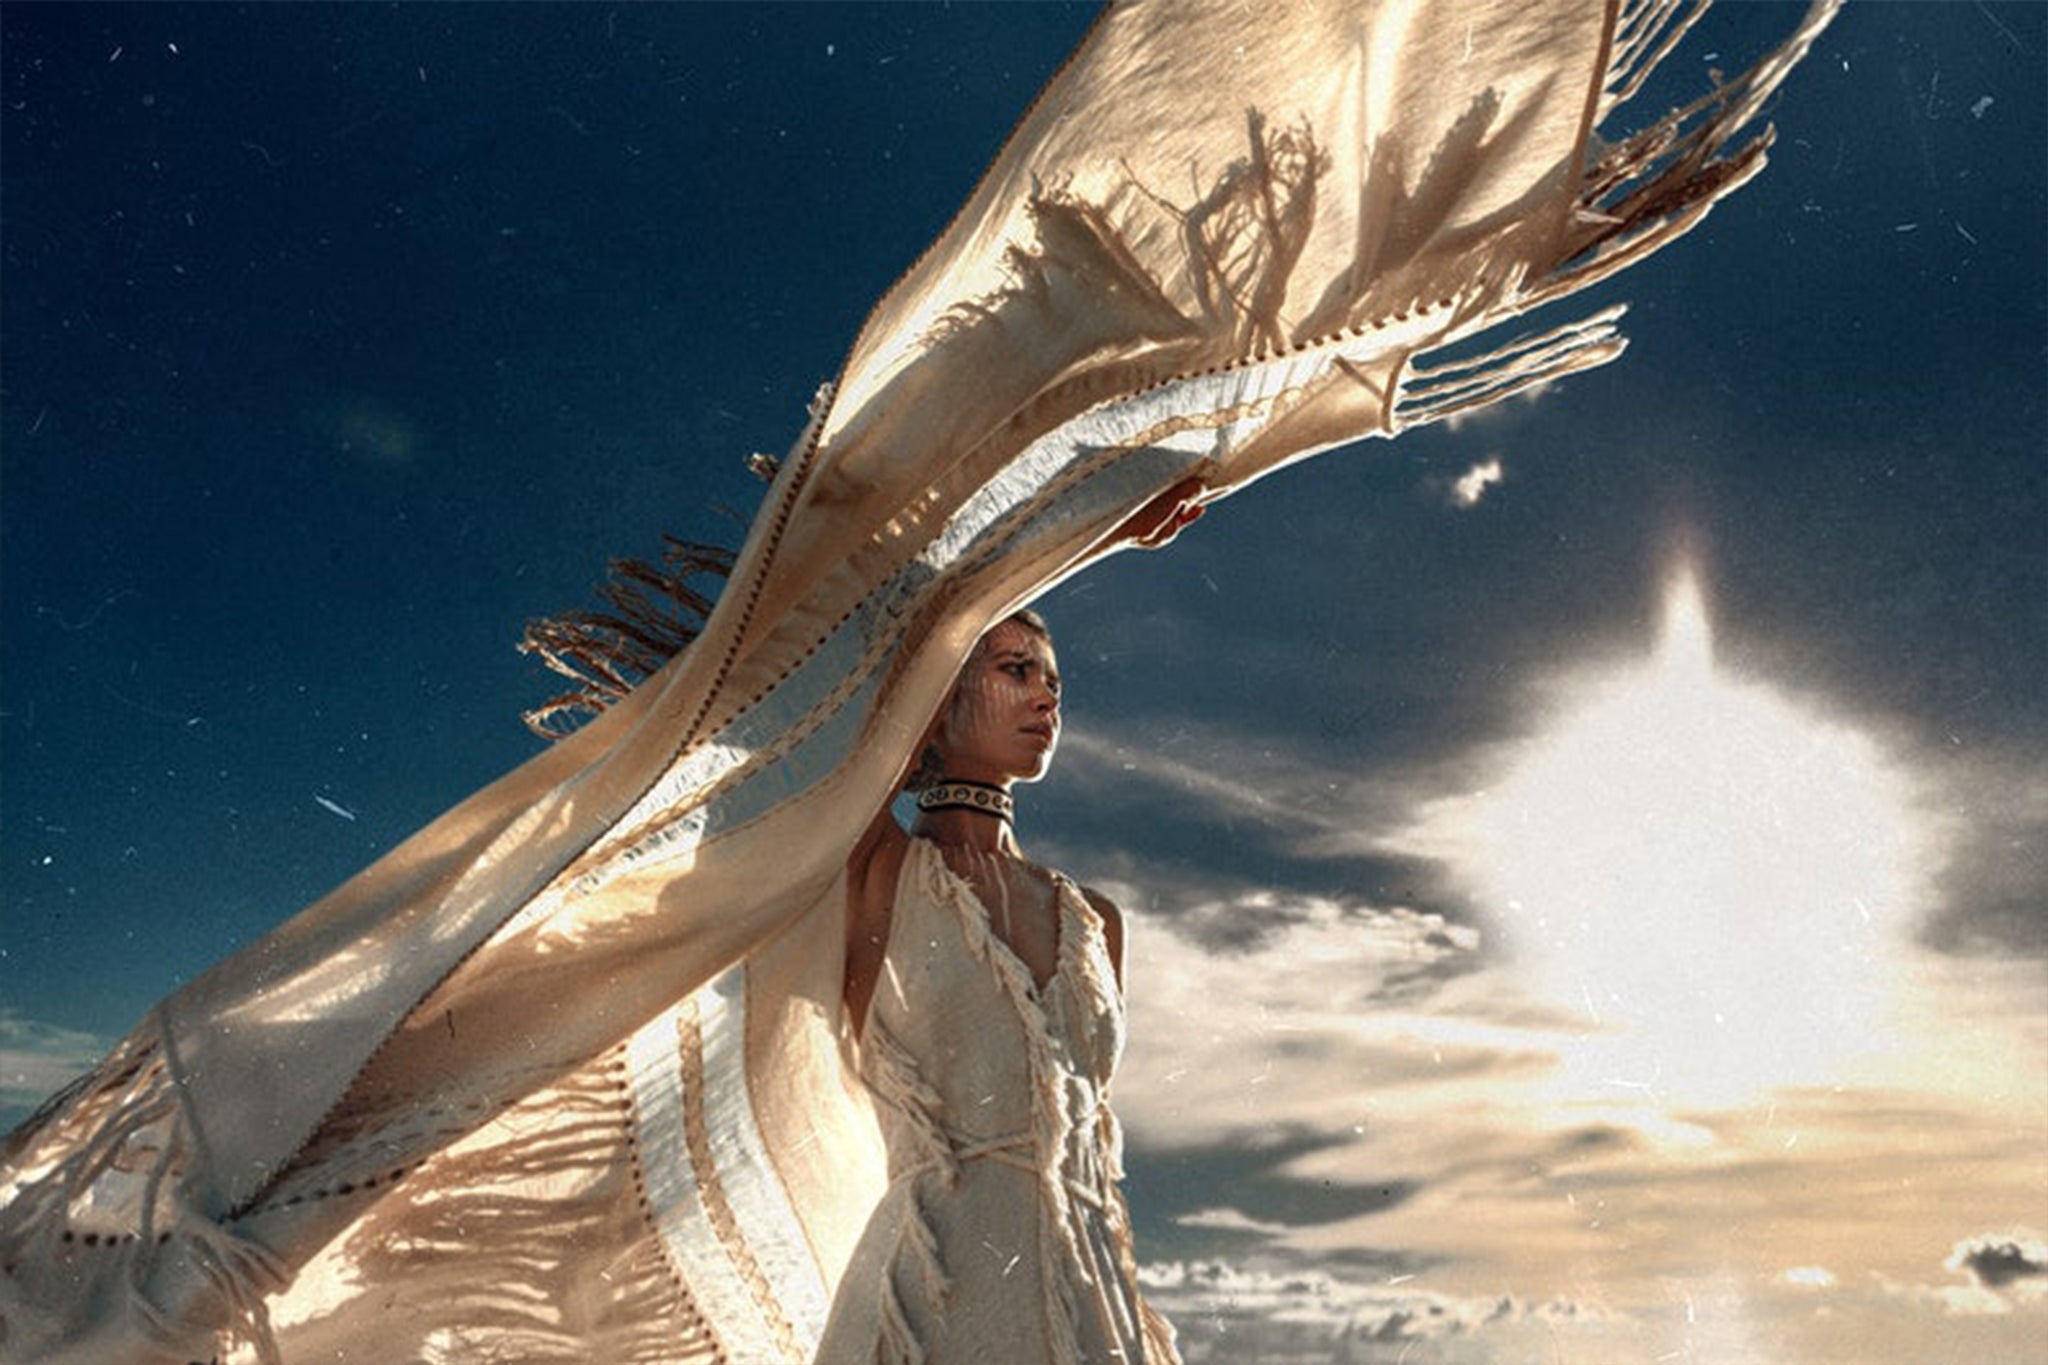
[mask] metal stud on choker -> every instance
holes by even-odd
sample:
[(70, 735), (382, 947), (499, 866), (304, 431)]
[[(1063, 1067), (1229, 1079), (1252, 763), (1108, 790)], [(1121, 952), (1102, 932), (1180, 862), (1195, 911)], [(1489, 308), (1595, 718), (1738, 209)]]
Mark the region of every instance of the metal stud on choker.
[(964, 809), (1007, 821), (1013, 818), (1014, 804), (1010, 795), (1001, 789), (977, 783), (961, 781), (947, 781), (928, 788), (918, 794), (917, 805), (922, 812), (944, 809)]

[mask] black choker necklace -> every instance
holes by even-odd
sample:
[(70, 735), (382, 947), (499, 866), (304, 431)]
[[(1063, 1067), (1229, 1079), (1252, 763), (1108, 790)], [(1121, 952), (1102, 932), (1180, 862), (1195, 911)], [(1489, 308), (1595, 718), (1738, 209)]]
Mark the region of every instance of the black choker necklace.
[(963, 809), (1007, 821), (1013, 818), (1014, 804), (1010, 795), (1001, 789), (974, 782), (949, 780), (941, 782), (918, 793), (917, 804), (920, 810), (928, 812), (944, 809)]

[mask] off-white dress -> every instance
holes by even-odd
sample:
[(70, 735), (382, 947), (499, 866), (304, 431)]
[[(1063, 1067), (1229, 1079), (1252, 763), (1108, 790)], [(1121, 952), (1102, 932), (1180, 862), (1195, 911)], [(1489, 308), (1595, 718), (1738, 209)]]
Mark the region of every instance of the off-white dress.
[(1142, 1302), (1137, 1288), (1128, 1218), (1119, 1190), (1121, 1135), (1106, 1093), (1124, 1042), (1124, 1013), (1100, 918), (1073, 882), (1053, 874), (1058, 926), (1056, 969), (1043, 985), (992, 928), (989, 911), (930, 841), (913, 838), (901, 871), (883, 964), (862, 1035), (860, 1070), (879, 1103), (888, 1154), (889, 1185), (848, 1266), (817, 1359), (828, 1362), (1108, 1363), (1174, 1361), (1170, 1328)]

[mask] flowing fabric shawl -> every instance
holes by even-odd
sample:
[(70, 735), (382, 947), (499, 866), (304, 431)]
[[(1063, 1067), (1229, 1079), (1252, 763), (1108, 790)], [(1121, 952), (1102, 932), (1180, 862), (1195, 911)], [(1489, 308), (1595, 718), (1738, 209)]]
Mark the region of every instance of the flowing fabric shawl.
[(1607, 276), (1674, 239), (1761, 166), (1769, 132), (1742, 133), (1834, 9), (1819, 0), (1779, 49), (1699, 102), (1608, 145), (1596, 133), (1697, 17), (1681, 0), (1318, 0), (1261, 5), (1180, 0), (1112, 6), (1032, 105), (953, 224), (877, 306), (778, 473), (717, 607), (692, 649), (593, 723), (463, 803), (320, 902), (164, 1001), (103, 1063), (10, 1138), (0, 1196), (0, 1355), (7, 1360), (184, 1361), (224, 1351), (265, 1360), (804, 1361), (882, 1177), (877, 1138), (838, 1029), (845, 861), (984, 626), (1107, 551), (1132, 511), (1192, 475), (1211, 501), (1296, 458), (1485, 404), (1618, 355), (1617, 309), (1434, 364), (1432, 353)]

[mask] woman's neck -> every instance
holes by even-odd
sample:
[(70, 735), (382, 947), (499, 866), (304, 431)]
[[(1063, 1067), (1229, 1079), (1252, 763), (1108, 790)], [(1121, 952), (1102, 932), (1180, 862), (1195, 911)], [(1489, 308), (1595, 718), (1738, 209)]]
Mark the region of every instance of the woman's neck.
[(1015, 837), (1010, 821), (983, 811), (953, 807), (920, 810), (910, 832), (943, 847), (963, 848), (1021, 857), (1021, 849)]

